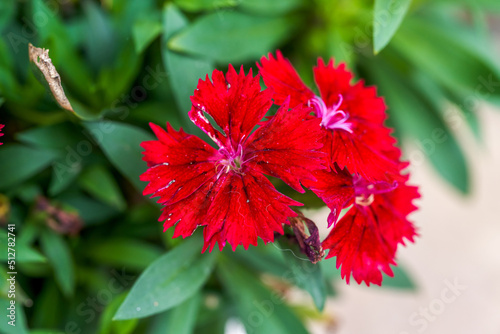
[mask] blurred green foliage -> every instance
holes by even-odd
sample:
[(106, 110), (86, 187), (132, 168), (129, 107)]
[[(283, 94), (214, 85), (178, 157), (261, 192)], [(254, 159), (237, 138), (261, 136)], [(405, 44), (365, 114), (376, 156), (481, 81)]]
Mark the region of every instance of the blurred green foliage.
[[(8, 326), (4, 318), (0, 323), (0, 332), (18, 333), (222, 333), (228, 320), (239, 317), (249, 333), (307, 333), (302, 321), (318, 314), (310, 307), (289, 307), (275, 291), (288, 291), (292, 285), (304, 290), (319, 309), (323, 307), (326, 295), (334, 295), (332, 280), (339, 276), (332, 259), (315, 266), (303, 264), (286, 245), (283, 251), (271, 246), (199, 255), (201, 244), (197, 235), (188, 241), (171, 240), (172, 232), (162, 233), (158, 205), (140, 195), (144, 186), (138, 176), (147, 168), (141, 160), (140, 142), (152, 139), (147, 122), (185, 127), (188, 131), (202, 136), (189, 120), (190, 97), (199, 79), (216, 68), (226, 69), (228, 63), (256, 71), (255, 60), (279, 48), (292, 60), (307, 83), (312, 84), (312, 68), (318, 56), (347, 62), (359, 77), (378, 87), (389, 107), (389, 122), (400, 141), (414, 143), (406, 155), (416, 168), (427, 158), (440, 175), (463, 194), (470, 189), (467, 160), (456, 136), (460, 127), (467, 127), (480, 141), (481, 135), (476, 109), (483, 100), (500, 106), (500, 67), (490, 48), (487, 14), (500, 11), (497, 0), (374, 0), (172, 0), (41, 0), (7, 1), (0, 1), (0, 123), (6, 124), (0, 150), (0, 209), (0, 224), (16, 224), (17, 327)], [(28, 61), (28, 42), (49, 50), (75, 114), (58, 108), (37, 68)], [(396, 278), (386, 280), (387, 286), (410, 289), (415, 285), (403, 270), (396, 270)], [(8, 305), (6, 275), (8, 269), (3, 251), (0, 307), (4, 311)], [(298, 199), (313, 207), (319, 203), (309, 192)], [(0, 244), (7, 245), (7, 229), (0, 230)], [(48, 199), (49, 206), (40, 207), (40, 198)]]

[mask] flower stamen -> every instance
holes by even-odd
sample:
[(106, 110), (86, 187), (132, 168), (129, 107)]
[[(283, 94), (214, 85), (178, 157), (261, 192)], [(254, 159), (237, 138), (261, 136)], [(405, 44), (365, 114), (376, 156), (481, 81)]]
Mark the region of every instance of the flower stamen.
[(377, 195), (389, 192), (393, 190), (398, 186), (397, 181), (392, 184), (382, 181), (371, 183), (361, 177), (358, 175), (354, 177), (355, 203), (362, 206), (368, 206), (373, 203), (375, 195)]
[(223, 174), (228, 172), (233, 171), (237, 173), (241, 173), (241, 169), (246, 162), (252, 159), (252, 158), (244, 160), (243, 153), (243, 148), (241, 144), (238, 144), (238, 148), (235, 150), (231, 147), (230, 149), (223, 147), (219, 149), (219, 153), (224, 157), (216, 163), (216, 168), (222, 165), (222, 169), (218, 171), (217, 178), (219, 178)]
[(349, 116), (347, 113), (339, 109), (343, 101), (343, 98), (341, 94), (339, 94), (339, 100), (336, 104), (329, 108), (325, 104), (323, 100), (320, 97), (316, 96), (308, 101), (309, 106), (315, 109), (317, 117), (322, 119), (320, 124), (321, 126), (330, 130), (343, 130), (352, 133), (352, 123), (348, 122)]

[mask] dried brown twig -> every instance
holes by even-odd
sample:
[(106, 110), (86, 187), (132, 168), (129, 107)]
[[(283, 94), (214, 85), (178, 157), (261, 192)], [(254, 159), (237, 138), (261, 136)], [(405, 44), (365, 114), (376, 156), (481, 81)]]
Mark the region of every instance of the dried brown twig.
[(72, 112), (74, 111), (71, 105), (64, 92), (61, 81), (60, 75), (59, 75), (48, 54), (50, 50), (35, 47), (30, 42), (29, 47), (29, 55), (30, 61), (34, 63), (39, 69), (42, 73), (49, 86), (52, 93), (58, 104), (63, 108)]

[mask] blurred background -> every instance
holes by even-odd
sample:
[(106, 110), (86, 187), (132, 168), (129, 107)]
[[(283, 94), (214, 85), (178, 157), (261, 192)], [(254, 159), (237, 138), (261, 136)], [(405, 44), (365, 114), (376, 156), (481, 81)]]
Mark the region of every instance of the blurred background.
[[(500, 333), (500, 211), (498, 191), (500, 183), (500, 4), (495, 0), (312, 0), (94, 0), (0, 0), (0, 124), (5, 124), (0, 149), (0, 226), (1, 261), (0, 308), (5, 311), (9, 304), (7, 252), (9, 224), (15, 225), (17, 327), (0, 320), (0, 332), (11, 333), (405, 333)], [(257, 71), (255, 61), (278, 48), (290, 59), (309, 86), (313, 86), (312, 67), (320, 56), (345, 62), (358, 78), (378, 87), (388, 106), (389, 121), (411, 165), (412, 183), (421, 187), (420, 210), (411, 216), (421, 234), (414, 244), (399, 250), (395, 278), (386, 277), (381, 288), (345, 284), (331, 259), (316, 266), (300, 263), (282, 243), (208, 256), (195, 253), (185, 257), (186, 265), (206, 274), (197, 275), (173, 262), (170, 250), (187, 244), (162, 231), (157, 204), (141, 195), (144, 185), (138, 178), (145, 169), (139, 144), (152, 138), (148, 122), (171, 125), (204, 137), (187, 117), (191, 95), (199, 79), (216, 68), (226, 71), (228, 63)], [(48, 50), (73, 111), (64, 110), (55, 100), (42, 72), (28, 58), (28, 43)], [(326, 226), (327, 211), (311, 192), (299, 196), (282, 184), (276, 183), (277, 189), (306, 204), (307, 214), (320, 226)], [(153, 293), (168, 299), (170, 304), (140, 309), (141, 297)], [(147, 276), (154, 261), (159, 277), (145, 288), (136, 282)], [(193, 288), (175, 293), (182, 280)]]

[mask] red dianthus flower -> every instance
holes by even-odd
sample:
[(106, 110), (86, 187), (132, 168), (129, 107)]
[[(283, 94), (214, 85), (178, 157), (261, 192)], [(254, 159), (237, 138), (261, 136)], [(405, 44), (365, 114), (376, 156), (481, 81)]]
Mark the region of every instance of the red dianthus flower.
[[(337, 256), (337, 268), (341, 267), (341, 275), (348, 283), (351, 274), (358, 283), (362, 282), (380, 284), (382, 280), (381, 270), (392, 277), (391, 265), (395, 264), (394, 260), (398, 244), (404, 244), (404, 239), (412, 241), (416, 233), (412, 223), (407, 218), (408, 214), (415, 210), (412, 200), (419, 197), (417, 188), (407, 185), (408, 177), (400, 172), (409, 164), (401, 161), (401, 151), (394, 145), (396, 141), (390, 134), (391, 130), (384, 125), (386, 107), (383, 99), (377, 96), (375, 87), (366, 87), (362, 81), (352, 84), (353, 75), (346, 69), (344, 63), (335, 68), (333, 61), (326, 64), (320, 58), (314, 70), (314, 75), (321, 97), (316, 96), (302, 81), (289, 61), (278, 51), (275, 58), (271, 53), (268, 58), (263, 57), (258, 65), (266, 85), (275, 89), (274, 99), (277, 104), (283, 103), (287, 96), (291, 96), (291, 106), (306, 105), (312, 106), (315, 114), (321, 121), (320, 126), (325, 134), (323, 150), (327, 155), (328, 170), (318, 170), (313, 173), (316, 180), (303, 182), (309, 188), (324, 201), (331, 210), (328, 220), (329, 225), (336, 224), (322, 244), (323, 248), (330, 250), (327, 258)], [(340, 211), (352, 205), (345, 216), (337, 222)]]
[(351, 276), (359, 283), (365, 281), (367, 285), (371, 283), (380, 285), (382, 281), (381, 270), (391, 277), (393, 275), (390, 265), (395, 265), (394, 259), (398, 245), (403, 244), (405, 239), (412, 241), (416, 233), (413, 225), (406, 217), (417, 208), (411, 202), (419, 197), (418, 188), (406, 184), (407, 175), (404, 182), (389, 184), (385, 182), (370, 183), (358, 176), (352, 176), (346, 169), (342, 170), (337, 169), (337, 174), (331, 173), (319, 181), (325, 183), (323, 189), (328, 188), (328, 194), (336, 194), (330, 201), (337, 203), (339, 208), (352, 206), (349, 210), (336, 224), (322, 244), (323, 248), (330, 250), (326, 259), (337, 256), (337, 269), (342, 265), (341, 274), (348, 284)]
[(377, 97), (375, 87), (366, 87), (362, 80), (355, 84), (351, 84), (353, 75), (345, 69), (345, 64), (341, 64), (336, 68), (331, 60), (326, 66), (321, 58), (314, 70), (314, 75), (321, 97), (315, 95), (313, 91), (304, 84), (290, 62), (282, 56), (281, 52), (277, 51), (276, 57), (269, 53), (269, 60), (262, 56), (261, 63), (257, 65), (267, 86), (273, 88), (275, 92), (274, 97), (275, 103), (279, 105), (283, 103), (288, 95), (291, 99), (290, 104), (291, 108), (302, 103), (312, 106), (317, 117), (321, 119), (321, 127), (325, 133), (323, 150), (328, 154), (330, 168), (334, 168), (334, 162), (342, 168), (347, 167), (350, 172), (358, 175), (370, 181), (378, 181), (383, 180), (392, 181), (400, 178), (399, 150), (393, 146), (396, 142), (390, 135), (391, 130), (384, 126), (386, 106), (382, 98)]
[[(174, 237), (191, 235), (198, 226), (204, 226), (204, 251), (208, 248), (212, 249), (218, 241), (220, 250), (228, 242), (234, 250), (240, 243), (246, 249), (251, 244), (256, 246), (259, 236), (265, 243), (274, 241), (274, 232), (283, 234), (283, 224), (288, 224), (288, 218), (297, 215), (289, 206), (303, 205), (278, 192), (264, 174), (280, 178), (297, 191), (304, 192), (300, 183), (306, 180), (314, 181), (312, 171), (323, 168), (324, 153), (320, 152), (323, 134), (319, 129), (320, 120), (310, 116), (311, 108), (301, 105), (288, 111), (288, 101), (284, 100), (276, 114), (264, 122), (260, 123), (272, 104), (273, 92), (269, 89), (261, 91), (259, 76), (253, 77), (251, 72), (246, 76), (242, 68), (238, 74), (230, 64), (226, 77), (221, 71), (215, 70), (211, 79), (200, 80), (198, 86), (191, 99), (193, 104), (189, 115), (192, 121), (206, 133), (218, 145), (217, 150), (197, 137), (185, 133), (182, 129), (176, 132), (168, 123), (166, 131), (156, 125), (150, 124), (158, 140), (142, 142), (144, 158), (149, 168), (141, 177), (142, 181), (149, 182), (143, 194), (159, 198), (158, 202), (163, 205), (160, 221), (164, 221), (165, 230), (175, 225)], [(213, 126), (206, 115), (211, 117), (220, 129)], [(252, 129), (260, 125), (252, 134)]]

